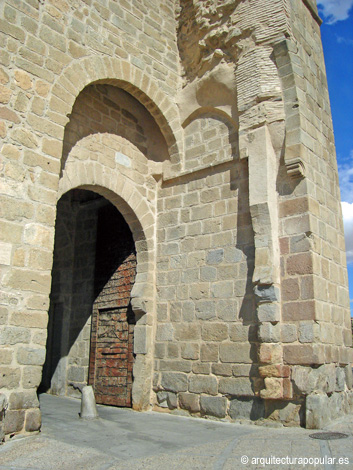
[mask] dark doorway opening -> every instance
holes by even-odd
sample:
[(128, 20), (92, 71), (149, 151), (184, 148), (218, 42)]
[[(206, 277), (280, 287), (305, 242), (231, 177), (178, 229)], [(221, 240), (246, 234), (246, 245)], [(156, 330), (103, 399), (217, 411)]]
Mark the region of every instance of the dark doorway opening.
[(92, 191), (76, 189), (64, 195), (59, 201), (57, 214), (51, 296), (50, 302), (46, 360), (40, 390), (59, 395), (79, 396), (79, 388), (88, 383), (93, 385), (98, 403), (120, 406), (132, 406), (131, 399), (133, 358), (133, 335), (135, 319), (130, 303), (131, 293), (136, 273), (136, 253), (132, 234), (122, 215), (108, 200)]

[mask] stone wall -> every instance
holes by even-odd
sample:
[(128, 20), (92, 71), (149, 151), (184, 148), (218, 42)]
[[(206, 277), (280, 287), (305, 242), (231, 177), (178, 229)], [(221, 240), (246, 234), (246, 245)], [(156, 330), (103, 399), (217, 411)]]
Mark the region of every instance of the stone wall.
[(159, 208), (157, 273), (157, 326), (155, 348), (155, 388), (159, 405), (174, 408), (179, 406), (192, 412), (201, 412), (220, 417), (225, 417), (227, 402), (224, 395), (254, 396), (253, 382), (258, 380), (257, 367), (257, 338), (255, 326), (254, 299), (251, 282), (254, 260), (254, 247), (247, 191), (248, 179), (246, 162), (233, 163), (226, 168), (222, 167), (216, 172), (193, 173), (175, 181), (171, 180), (162, 187), (159, 199)]
[[(75, 220), (64, 207), (75, 189), (86, 189), (114, 204), (129, 225), (136, 246), (137, 272), (130, 302), (135, 315), (132, 406), (136, 409), (167, 408), (216, 417), (258, 419), (264, 417), (288, 424), (319, 425), (322, 403), (331, 406), (333, 419), (338, 406), (349, 410), (352, 382), (350, 364), (352, 357), (347, 279), (342, 221), (332, 127), (316, 5), (312, 0), (233, 0), (229, 1), (99, 0), (4, 0), (0, 6), (0, 127), (2, 163), (0, 234), (2, 288), (0, 300), (1, 390), (10, 405), (4, 419), (5, 433), (37, 430), (41, 424), (36, 391), (41, 381), (43, 360), (56, 360), (46, 349), (49, 300), (62, 291), (54, 309), (60, 327), (77, 324), (65, 340), (76, 337), (73, 348), (61, 349), (64, 379), (55, 393), (74, 393), (68, 386), (71, 379), (83, 383), (87, 375), (91, 296), (67, 298), (75, 282), (92, 284), (95, 221), (83, 217)], [(76, 244), (76, 259), (68, 257), (68, 264), (52, 271), (54, 244), (81, 232), (87, 235)], [(77, 317), (71, 301), (83, 308)], [(63, 262), (55, 254), (54, 263)]]

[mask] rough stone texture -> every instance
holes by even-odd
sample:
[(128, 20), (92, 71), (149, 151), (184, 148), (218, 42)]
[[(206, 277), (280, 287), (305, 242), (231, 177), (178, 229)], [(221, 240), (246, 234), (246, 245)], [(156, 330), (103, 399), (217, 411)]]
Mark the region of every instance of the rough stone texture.
[(161, 384), (166, 390), (169, 390), (173, 392), (179, 392), (186, 391), (187, 389), (187, 377), (185, 374), (179, 373), (167, 373), (167, 372), (162, 375), (162, 379)]
[(347, 392), (339, 393), (334, 393), (329, 396), (326, 394), (318, 392), (313, 393), (307, 396), (306, 403), (306, 427), (310, 429), (321, 429), (332, 420), (337, 419), (343, 415), (341, 414), (348, 414), (353, 412), (353, 402), (352, 391)]
[[(245, 0), (115, 1), (48, 0), (44, 2), (4, 0), (0, 5), (0, 120), (2, 185), (0, 191), (0, 258), (1, 268), (0, 325), (0, 387), (10, 407), (3, 425), (6, 433), (31, 432), (40, 428), (40, 415), (33, 395), (40, 385), (51, 393), (76, 396), (89, 378), (92, 308), (98, 294), (96, 266), (98, 210), (102, 205), (113, 204), (129, 226), (136, 248), (136, 277), (129, 298), (136, 325), (135, 344), (127, 349), (135, 354), (131, 378), (114, 377), (115, 383), (127, 381), (134, 410), (147, 410), (156, 405), (168, 409), (182, 408), (192, 413), (229, 419), (266, 417), (287, 424), (305, 424), (302, 410), (307, 399), (307, 426), (320, 423), (320, 405), (348, 407), (348, 391), (352, 386), (352, 341), (344, 241), (332, 126), (316, 3), (298, 0)], [(109, 303), (120, 302), (110, 283), (112, 272), (106, 269)], [(108, 371), (113, 367), (108, 350), (103, 357)], [(108, 372), (104, 387), (113, 387)], [(111, 231), (119, 232), (112, 222)]]
[(224, 397), (209, 397), (202, 395), (200, 401), (201, 410), (202, 414), (219, 418), (224, 418), (226, 413), (227, 405), (227, 399)]
[(266, 410), (265, 415), (266, 419), (273, 421), (280, 422), (285, 426), (294, 426), (305, 425), (304, 407), (302, 402), (288, 402), (276, 403), (276, 401), (269, 401), (266, 405)]
[(248, 397), (244, 398), (235, 398), (230, 401), (229, 414), (232, 419), (244, 419), (257, 420), (265, 417), (265, 408), (263, 400), (256, 398), (251, 398)]
[(19, 410), (24, 409), (35, 408), (39, 406), (37, 395), (34, 390), (27, 391), (18, 393), (14, 392), (10, 395), (9, 402), (9, 410)]
[(29, 410), (26, 414), (25, 431), (28, 432), (32, 432), (40, 430), (41, 424), (41, 414), (39, 409), (31, 409), (33, 410)]
[(170, 392), (166, 392), (162, 391), (164, 392), (158, 392), (157, 395), (157, 402), (159, 407), (173, 409), (177, 408), (177, 395), (174, 393)]
[(200, 411), (200, 399), (199, 395), (195, 394), (183, 393), (183, 392), (179, 394), (179, 403), (181, 408), (189, 411), (192, 413), (196, 413)]
[(291, 378), (296, 393), (300, 395), (308, 395), (316, 390), (320, 390), (329, 394), (335, 391), (337, 378), (339, 378), (339, 382), (341, 382), (345, 371), (340, 368), (335, 368), (335, 364), (325, 364), (316, 369), (312, 369), (304, 366), (293, 366)]

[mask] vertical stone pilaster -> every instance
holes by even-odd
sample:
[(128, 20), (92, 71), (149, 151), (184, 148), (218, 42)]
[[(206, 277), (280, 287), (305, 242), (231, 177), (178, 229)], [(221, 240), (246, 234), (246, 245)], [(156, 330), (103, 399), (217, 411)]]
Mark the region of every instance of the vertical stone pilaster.
[(280, 270), (279, 230), (278, 223), (278, 195), (276, 189), (276, 181), (279, 163), (272, 145), (269, 128), (265, 125), (257, 129), (249, 131), (242, 139), (242, 148), (247, 148), (249, 171), (249, 201), (254, 233), (255, 251), (255, 262), (253, 280), (258, 326), (258, 357), (260, 365), (259, 374), (264, 380), (265, 388), (257, 391), (263, 399), (278, 399), (288, 397), (290, 387), (287, 368), (283, 368), (283, 351), (280, 332), (281, 326)]

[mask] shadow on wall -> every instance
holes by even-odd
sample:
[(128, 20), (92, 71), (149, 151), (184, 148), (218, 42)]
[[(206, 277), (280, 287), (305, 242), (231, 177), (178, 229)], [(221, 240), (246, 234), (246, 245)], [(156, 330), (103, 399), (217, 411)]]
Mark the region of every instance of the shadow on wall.
[[(250, 379), (252, 392), (254, 393), (258, 391), (261, 380), (259, 375), (258, 352), (258, 346), (259, 346), (257, 333), (258, 327), (253, 281), (253, 277), (255, 261), (255, 254), (254, 235), (250, 213), (249, 198), (249, 191), (248, 187), (249, 183), (248, 166), (247, 160), (240, 160), (238, 168), (238, 175), (235, 174), (233, 180), (237, 177), (239, 189), (237, 220), (237, 240), (236, 247), (243, 252), (244, 258), (244, 263), (241, 270), (246, 271), (246, 279), (245, 290), (239, 310), (239, 318), (242, 322), (242, 327), (247, 330), (247, 336), (241, 340), (250, 343), (250, 357), (251, 363), (249, 369), (248, 376)], [(230, 400), (230, 413), (233, 419), (248, 418), (246, 419), (256, 420), (264, 416), (264, 403), (260, 398), (248, 396), (238, 396)]]
[(63, 151), (60, 176), (62, 176), (69, 153), (78, 141), (90, 135), (107, 133), (125, 138), (131, 142), (148, 158), (154, 161), (161, 162), (169, 158), (167, 145), (157, 124), (149, 112), (140, 102), (127, 92), (115, 86), (102, 84), (88, 85), (76, 99), (69, 121), (65, 128)]

